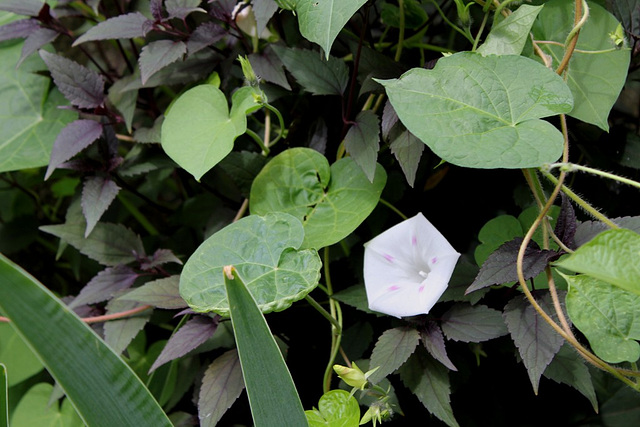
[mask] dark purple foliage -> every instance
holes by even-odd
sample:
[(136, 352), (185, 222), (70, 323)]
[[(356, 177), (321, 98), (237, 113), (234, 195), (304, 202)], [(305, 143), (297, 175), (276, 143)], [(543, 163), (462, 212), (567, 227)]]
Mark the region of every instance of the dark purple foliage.
[(107, 300), (113, 296), (116, 292), (131, 287), (139, 275), (132, 268), (122, 265), (110, 267), (100, 272), (92, 279), (87, 284), (69, 306), (72, 308), (87, 304), (91, 304)]
[(82, 119), (69, 123), (58, 135), (53, 146), (49, 164), (44, 178), (48, 179), (54, 170), (83, 150), (99, 138), (102, 133), (103, 128), (101, 123), (91, 120)]
[(37, 20), (33, 19), (24, 19), (22, 20), (18, 20), (2, 26), (0, 26), (0, 41), (3, 41), (16, 38), (26, 38), (32, 33), (40, 28), (40, 25)]

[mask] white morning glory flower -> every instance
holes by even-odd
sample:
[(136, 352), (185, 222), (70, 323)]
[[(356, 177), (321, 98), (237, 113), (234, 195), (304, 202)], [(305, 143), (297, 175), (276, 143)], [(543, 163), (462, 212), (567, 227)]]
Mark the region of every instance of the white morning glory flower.
[(364, 267), (364, 278), (368, 302), (371, 310), (397, 317), (404, 317), (428, 313), (446, 289), (455, 266), (460, 255), (441, 234), (420, 212), (415, 216), (400, 223), (384, 232), (365, 244)]

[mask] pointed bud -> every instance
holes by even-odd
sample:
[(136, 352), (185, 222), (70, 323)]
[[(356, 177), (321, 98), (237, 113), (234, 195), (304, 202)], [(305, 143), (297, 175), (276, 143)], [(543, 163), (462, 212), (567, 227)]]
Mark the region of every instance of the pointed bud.
[(359, 369), (355, 363), (352, 363), (352, 368), (340, 365), (333, 365), (334, 370), (343, 381), (350, 386), (363, 390), (367, 384), (367, 380), (365, 375), (362, 370)]

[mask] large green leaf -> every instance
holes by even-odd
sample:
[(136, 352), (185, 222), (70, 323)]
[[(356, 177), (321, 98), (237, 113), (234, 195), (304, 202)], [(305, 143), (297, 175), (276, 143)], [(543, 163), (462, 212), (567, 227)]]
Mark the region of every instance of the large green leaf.
[(253, 99), (254, 90), (250, 87), (244, 87), (235, 92), (232, 98), (232, 108), (230, 112), (224, 92), (210, 84), (203, 84), (190, 89), (181, 95), (171, 106), (162, 125), (161, 141), (163, 149), (169, 156), (198, 180), (208, 171), (217, 164), (232, 151), (235, 138), (243, 134), (246, 130), (246, 113), (260, 106)]
[(27, 427), (31, 426), (46, 427), (80, 427), (84, 425), (74, 409), (69, 399), (65, 399), (60, 405), (58, 401), (50, 402), (53, 389), (53, 385), (46, 383), (39, 383), (29, 389), (25, 395), (23, 396), (13, 412), (11, 418), (11, 424), (15, 427)]
[(251, 408), (255, 427), (286, 426), (307, 426), (306, 417), (298, 394), (281, 352), (256, 301), (235, 268), (229, 267), (224, 274), (224, 285), (229, 303), (229, 309), (245, 384)]
[(327, 58), (328, 58), (332, 44), (339, 33), (346, 24), (360, 7), (365, 4), (367, 0), (297, 0), (295, 10), (298, 15), (299, 26), (301, 34), (308, 40), (316, 43), (322, 47)]
[[(568, 114), (578, 119), (595, 125), (608, 131), (608, 115), (626, 80), (630, 58), (629, 49), (615, 49), (615, 44), (608, 35), (616, 30), (619, 22), (603, 8), (593, 2), (589, 2), (589, 18), (580, 31), (577, 45), (569, 66), (567, 82), (574, 97), (574, 109)], [(544, 7), (532, 29), (535, 40), (558, 42), (562, 45), (546, 44), (539, 45), (542, 50), (553, 58), (553, 67), (556, 68), (564, 55), (563, 45), (568, 34), (572, 30), (574, 19), (574, 2), (563, 0), (553, 0), (545, 3)]]
[(145, 387), (129, 366), (112, 351), (96, 334), (91, 328), (82, 321), (46, 288), (18, 266), (0, 254), (0, 308), (11, 321), (11, 325), (30, 346), (65, 392), (85, 424), (92, 426), (171, 426), (170, 421)]
[(603, 232), (599, 234), (589, 242), (581, 246), (572, 254), (561, 259), (556, 265), (574, 272), (585, 274), (623, 289), (640, 295), (640, 268), (638, 264), (638, 254), (640, 254), (640, 234), (627, 229), (617, 229)]
[(358, 427), (360, 420), (360, 408), (357, 401), (353, 395), (344, 390), (331, 390), (321, 396), (317, 409), (309, 410), (305, 411), (306, 416), (310, 427)]
[(305, 234), (302, 248), (321, 248), (338, 242), (355, 230), (368, 216), (377, 204), (386, 181), (386, 173), (380, 165), (376, 166), (374, 180), (370, 182), (360, 167), (350, 158), (342, 159), (330, 166), (326, 158), (317, 151), (307, 148), (294, 148), (285, 151), (270, 161), (255, 179), (251, 189), (250, 204), (251, 212), (260, 215), (273, 212), (287, 212), (303, 222)]
[(564, 276), (570, 285), (566, 300), (568, 313), (573, 323), (587, 338), (594, 352), (601, 358), (609, 363), (636, 362), (640, 357), (640, 345), (636, 340), (640, 340), (640, 320), (637, 315), (640, 311), (640, 296), (626, 291), (594, 278), (584, 275)]
[(379, 81), (384, 86), (392, 104), (404, 125), (444, 160), (460, 166), (478, 168), (519, 168), (534, 167), (557, 160), (562, 151), (563, 137), (555, 127), (541, 118), (569, 112), (572, 108), (571, 92), (559, 76), (545, 67), (528, 58), (512, 55), (485, 57), (479, 54), (462, 52), (439, 60), (433, 70), (412, 69), (397, 79)]
[(20, 68), (16, 70), (16, 64), (20, 57), (22, 44), (14, 44), (0, 49), (0, 91), (2, 98), (0, 105), (0, 172), (44, 166), (48, 164), (52, 147), (57, 135), (63, 127), (78, 116), (74, 112), (57, 107), (68, 103), (57, 90), (49, 92), (50, 80), (33, 72), (46, 68), (38, 55), (32, 55), (23, 62)]
[(543, 6), (537, 6), (521, 5), (518, 9), (506, 18), (493, 26), (484, 43), (476, 51), (482, 54), (487, 55), (493, 54), (498, 55), (520, 55), (530, 34), (530, 29)]
[(10, 373), (8, 380), (8, 385), (13, 386), (38, 373), (44, 368), (41, 362), (9, 324), (5, 323), (0, 323), (0, 363), (4, 364)]
[(301, 223), (294, 217), (285, 213), (275, 213), (262, 217), (254, 215), (248, 216), (222, 229), (204, 241), (185, 264), (180, 280), (180, 292), (185, 301), (196, 311), (201, 312), (213, 311), (225, 316), (229, 316), (229, 307), (224, 286), (223, 267), (227, 265), (234, 265), (239, 276), (250, 290), (263, 312), (278, 311), (286, 309), (294, 302), (305, 297), (319, 282), (321, 262), (316, 251), (312, 249), (298, 250), (304, 238), (304, 231)]

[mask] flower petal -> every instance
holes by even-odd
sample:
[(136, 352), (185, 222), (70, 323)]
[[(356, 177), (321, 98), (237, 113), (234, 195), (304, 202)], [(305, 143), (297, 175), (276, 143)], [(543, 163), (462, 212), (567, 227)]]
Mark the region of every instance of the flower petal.
[(460, 255), (425, 217), (420, 213), (415, 216), (396, 225), (365, 244), (364, 275), (365, 285), (370, 309), (376, 311), (398, 317), (428, 313), (446, 289), (456, 263)]

